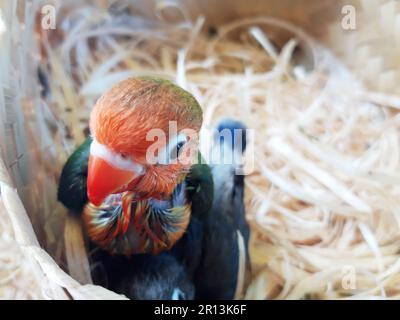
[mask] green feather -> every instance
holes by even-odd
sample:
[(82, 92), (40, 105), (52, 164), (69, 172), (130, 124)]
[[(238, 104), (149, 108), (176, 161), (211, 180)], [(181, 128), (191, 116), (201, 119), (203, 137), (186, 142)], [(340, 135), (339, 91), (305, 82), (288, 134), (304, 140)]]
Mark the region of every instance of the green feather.
[(88, 202), (87, 193), (87, 185), (86, 187), (87, 180), (88, 162), (90, 147), (93, 138), (88, 137), (74, 152), (69, 158), (63, 168), (60, 178), (58, 192), (58, 199), (67, 208), (78, 213), (82, 212), (84, 205)]

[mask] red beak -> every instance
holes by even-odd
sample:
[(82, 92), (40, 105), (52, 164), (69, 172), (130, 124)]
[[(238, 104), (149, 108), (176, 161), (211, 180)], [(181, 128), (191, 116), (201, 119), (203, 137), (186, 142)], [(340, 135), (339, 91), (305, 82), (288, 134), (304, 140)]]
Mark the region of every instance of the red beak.
[(106, 161), (99, 157), (91, 155), (89, 158), (87, 184), (87, 194), (90, 202), (97, 206), (101, 205), (105, 198), (110, 194), (123, 192), (127, 190), (129, 182), (139, 176), (134, 172), (116, 168), (112, 166)]

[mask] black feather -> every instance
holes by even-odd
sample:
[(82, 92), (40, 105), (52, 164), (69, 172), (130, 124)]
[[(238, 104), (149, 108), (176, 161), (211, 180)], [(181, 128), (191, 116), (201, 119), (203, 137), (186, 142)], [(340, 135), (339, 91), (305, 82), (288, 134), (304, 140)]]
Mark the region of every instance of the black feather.
[(131, 299), (138, 300), (169, 300), (173, 297), (174, 290), (178, 289), (181, 293), (177, 298), (184, 299), (194, 299), (194, 286), (188, 274), (184, 265), (180, 264), (174, 256), (167, 252), (158, 255), (142, 254), (138, 254), (128, 258), (124, 256), (110, 256), (106, 251), (99, 251), (91, 256), (92, 264), (96, 266), (91, 273), (95, 284), (103, 286), (117, 293), (122, 294)]
[(185, 233), (180, 240), (177, 241), (177, 242), (171, 250), (171, 252), (176, 258), (179, 261), (186, 266), (188, 274), (192, 277), (194, 276), (196, 270), (200, 264), (203, 242), (203, 236), (204, 238), (203, 230), (204, 226), (202, 221), (192, 215), (188, 228)]

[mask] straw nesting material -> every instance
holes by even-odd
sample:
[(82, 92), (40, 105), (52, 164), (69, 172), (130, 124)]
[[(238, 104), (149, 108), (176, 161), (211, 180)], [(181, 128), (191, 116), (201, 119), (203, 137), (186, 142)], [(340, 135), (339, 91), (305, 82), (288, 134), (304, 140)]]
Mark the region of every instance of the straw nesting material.
[(6, 216), (4, 205), (0, 198), (0, 299), (42, 299), (43, 297), (40, 286), (36, 277), (32, 274), (31, 265), (30, 263), (20, 263), (24, 260), (24, 256), (14, 238), (11, 223), (7, 215)]
[[(368, 91), (327, 49), (320, 46), (300, 28), (275, 18), (242, 19), (219, 27), (216, 34), (204, 32), (202, 17), (193, 23), (185, 20), (178, 24), (170, 24), (88, 5), (65, 13), (52, 42), (42, 38), (46, 53), (42, 63), (46, 66), (50, 87), (46, 102), (55, 116), (54, 124), (65, 131), (61, 144), (68, 153), (83, 140), (91, 107), (104, 90), (126, 77), (146, 74), (157, 75), (173, 80), (195, 95), (204, 110), (204, 128), (211, 128), (219, 118), (228, 116), (242, 119), (254, 133), (254, 148), (249, 149), (245, 159), (251, 163), (254, 159), (254, 171), (246, 177), (246, 211), (252, 229), (251, 256), (254, 275), (244, 297), (253, 299), (400, 298), (400, 271), (399, 162), (399, 133), (398, 98)], [(284, 29), (290, 40), (283, 46), (276, 45), (269, 30)], [(59, 155), (59, 165), (66, 157)]]

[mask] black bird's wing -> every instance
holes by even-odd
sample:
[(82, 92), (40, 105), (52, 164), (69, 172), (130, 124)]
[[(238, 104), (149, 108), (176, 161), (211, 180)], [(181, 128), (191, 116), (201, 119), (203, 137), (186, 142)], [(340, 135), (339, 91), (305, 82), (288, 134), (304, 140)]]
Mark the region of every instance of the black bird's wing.
[(174, 246), (171, 251), (177, 259), (185, 265), (189, 273), (193, 278), (201, 262), (203, 252), (204, 226), (212, 206), (213, 196), (214, 191), (213, 184), (213, 179), (210, 166), (206, 163), (199, 152), (198, 159), (198, 163), (192, 166), (185, 180), (188, 200), (191, 204), (191, 216), (189, 225), (185, 233), (179, 241)]
[(185, 233), (182, 238), (178, 240), (176, 244), (172, 247), (171, 252), (176, 258), (179, 261), (186, 266), (188, 274), (193, 278), (196, 271), (201, 261), (202, 255), (203, 239), (204, 235), (203, 228), (204, 230), (203, 222), (196, 218), (197, 217), (192, 216), (188, 227)]
[(230, 189), (225, 187), (217, 190), (212, 208), (204, 227), (203, 250), (200, 266), (196, 273), (196, 298), (201, 299), (209, 299), (213, 300), (218, 299), (234, 299), (239, 293), (243, 284), (244, 277), (249, 268), (248, 244), (249, 236), (249, 228), (245, 219), (243, 197), (243, 176), (232, 176), (233, 189)]

